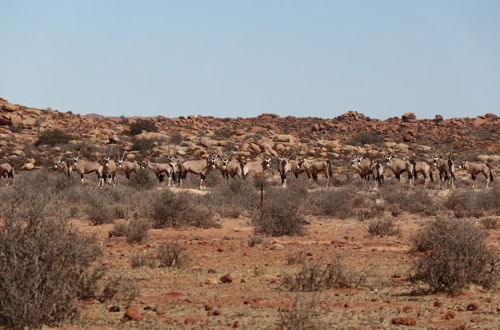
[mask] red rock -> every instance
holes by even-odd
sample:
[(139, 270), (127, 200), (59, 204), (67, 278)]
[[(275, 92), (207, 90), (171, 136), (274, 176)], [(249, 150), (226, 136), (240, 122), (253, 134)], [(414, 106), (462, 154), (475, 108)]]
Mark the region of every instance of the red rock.
[(400, 278), (403, 276), (399, 273), (395, 273), (394, 275), (393, 273), (393, 278)]
[(416, 325), (416, 319), (413, 317), (396, 317), (391, 320), (391, 323), (395, 325)]
[(222, 252), (225, 251), (221, 248), (218, 248), (217, 250), (218, 252)]
[(455, 314), (453, 311), (448, 311), (448, 313), (447, 311), (443, 317), (443, 319), (449, 320), (455, 318), (456, 315)]
[(471, 311), (475, 311), (479, 309), (479, 305), (476, 303), (471, 303), (467, 306), (467, 310)]
[(211, 306), (213, 305), (205, 304), (204, 308), (207, 312), (208, 311), (212, 310), (213, 307)]
[(233, 328), (238, 328), (239, 326), (239, 322), (237, 321), (235, 321), (232, 325)]
[(216, 309), (213, 313), (214, 316), (218, 316), (222, 314), (221, 311), (217, 310)]
[(413, 307), (411, 306), (404, 306), (402, 309), (403, 312), (406, 313), (410, 313), (414, 311)]
[(346, 302), (344, 305), (345, 308), (352, 308), (354, 306), (352, 302)]
[(186, 318), (184, 321), (184, 324), (194, 324), (196, 323), (196, 319), (195, 319), (191, 317), (188, 317), (190, 318)]
[(233, 281), (233, 279), (230, 274), (226, 274), (224, 275), (220, 278), (220, 281), (223, 283), (232, 283)]
[(435, 301), (433, 304), (434, 307), (442, 307), (443, 303), (440, 301)]
[(156, 307), (154, 310), (157, 315), (164, 315), (165, 313), (165, 312), (162, 308)]
[(125, 312), (124, 319), (129, 320), (136, 321), (140, 321), (144, 318), (136, 307), (128, 307)]
[(215, 273), (217, 272), (213, 269), (208, 269), (208, 273)]

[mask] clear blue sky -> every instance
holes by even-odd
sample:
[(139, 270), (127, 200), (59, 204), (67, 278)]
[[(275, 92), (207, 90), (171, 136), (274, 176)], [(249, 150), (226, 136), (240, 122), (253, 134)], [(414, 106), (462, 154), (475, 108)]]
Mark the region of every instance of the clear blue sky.
[(42, 108), (47, 107), (84, 114), (93, 112), (108, 115), (177, 116), (198, 113), (223, 117), (254, 116), (267, 111), (282, 115), (332, 117), (353, 109), (382, 120), (411, 110), (420, 118), (431, 118), (438, 112), (446, 117), (473, 116), (490, 112), (500, 114), (500, 1), (466, 0), (323, 1), (231, 0), (128, 1), (122, 0), (78, 1), (0, 0), (0, 96), (12, 102)]

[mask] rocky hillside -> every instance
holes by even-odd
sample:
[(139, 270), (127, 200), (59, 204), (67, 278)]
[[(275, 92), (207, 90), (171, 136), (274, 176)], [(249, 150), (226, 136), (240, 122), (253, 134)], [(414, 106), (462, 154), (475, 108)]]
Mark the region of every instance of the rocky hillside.
[[(403, 153), (410, 151), (470, 152), (497, 153), (500, 149), (500, 117), (492, 113), (474, 118), (455, 118), (445, 119), (439, 114), (433, 119), (417, 119), (413, 113), (405, 113), (399, 118), (394, 117), (386, 120), (371, 119), (358, 112), (351, 111), (331, 119), (308, 117), (283, 117), (273, 114), (265, 114), (251, 118), (220, 118), (197, 116), (170, 118), (160, 116), (149, 118), (133, 117), (129, 118), (107, 117), (96, 115), (84, 116), (52, 110), (43, 110), (10, 103), (0, 97), (0, 139), (1, 157), (26, 162), (32, 161), (49, 152), (76, 151), (84, 143), (87, 148), (94, 146), (93, 153), (105, 152), (107, 145), (118, 145), (132, 155), (147, 151), (149, 145), (160, 155), (170, 152), (172, 147), (182, 154), (202, 155), (208, 149), (230, 150), (248, 155), (264, 152), (269, 155), (276, 155), (292, 147), (301, 148), (301, 152), (312, 156), (333, 157), (370, 151), (373, 144), (382, 145), (391, 151)], [(37, 148), (33, 146), (42, 133), (52, 129), (62, 130), (73, 137), (66, 145), (49, 148), (42, 145)], [(131, 137), (130, 127), (139, 120), (146, 120), (153, 123), (153, 129)]]

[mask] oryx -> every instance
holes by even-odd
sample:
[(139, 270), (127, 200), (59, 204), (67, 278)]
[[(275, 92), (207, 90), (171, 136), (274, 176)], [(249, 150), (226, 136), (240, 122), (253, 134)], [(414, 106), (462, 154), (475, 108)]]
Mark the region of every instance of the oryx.
[(209, 155), (207, 159), (193, 160), (186, 160), (179, 164), (179, 188), (182, 184), (182, 180), (186, 178), (188, 173), (196, 174), (200, 176), (200, 181), (199, 190), (203, 189), (205, 180), (207, 175), (213, 170), (217, 168), (217, 159), (215, 155)]
[(98, 186), (103, 186), (104, 184), (103, 165), (96, 161), (93, 161), (81, 159), (77, 156), (73, 158), (72, 167), (73, 171), (79, 174), (81, 178), (81, 182), (83, 184), (84, 174), (89, 174), (95, 172), (98, 178)]
[(414, 184), (414, 169), (415, 165), (414, 162), (398, 158), (394, 158), (394, 157), (390, 155), (388, 156), (384, 156), (384, 158), (388, 168), (392, 171), (398, 181), (400, 180), (400, 175), (405, 172), (408, 172), (408, 177), (410, 186)]
[(434, 166), (438, 169), (440, 180), (440, 182), (445, 181), (445, 183), (446, 187), (450, 182), (453, 189), (454, 188), (455, 174), (454, 176), (455, 168), (455, 164), (450, 155), (447, 159), (444, 159), (439, 156), (434, 156), (433, 159), (433, 166)]
[(115, 161), (114, 160), (114, 159), (109, 156), (107, 156), (103, 158), (103, 173), (102, 173), (106, 183), (109, 184), (115, 185), (116, 171), (117, 166)]
[(263, 175), (266, 170), (271, 168), (271, 158), (268, 157), (264, 158), (265, 159), (246, 162), (247, 161), (242, 161), (243, 176), (245, 177), (249, 175), (256, 176)]
[(239, 159), (232, 159), (232, 156), (226, 156), (224, 155), (219, 158), (217, 162), (217, 166), (220, 170), (224, 178), (227, 180), (230, 178), (238, 177), (245, 180), (243, 173), (243, 165)]
[(71, 173), (73, 172), (73, 168), (70, 163), (66, 160), (63, 160), (61, 156), (54, 162), (53, 169), (55, 171), (59, 171), (61, 172), (68, 177), (71, 177)]
[(486, 180), (486, 187), (488, 187), (490, 182), (493, 182), (494, 178), (493, 179), (492, 169), (490, 165), (490, 164), (482, 162), (472, 162), (465, 160), (460, 164), (460, 168), (465, 170), (470, 174), (473, 181), (473, 188), (475, 187), (475, 183), (477, 175), (483, 174), (485, 176)]
[(157, 178), (160, 183), (164, 181), (164, 177), (167, 176), (168, 180), (168, 186), (172, 185), (173, 168), (171, 164), (169, 163), (156, 163), (152, 162), (148, 159), (146, 163), (144, 163), (144, 167), (149, 169), (155, 174)]
[(326, 186), (329, 186), (333, 177), (333, 169), (330, 160), (308, 160), (304, 158), (300, 158), (298, 161), (297, 166), (302, 169), (308, 173), (308, 177), (311, 176), (317, 184), (318, 180), (318, 174), (324, 174), (327, 181)]
[(14, 179), (14, 167), (9, 163), (2, 163), (0, 166), (0, 177), (9, 178)]
[(122, 169), (127, 179), (130, 179), (131, 175), (131, 173), (135, 173), (140, 169), (140, 165), (135, 159), (133, 162), (124, 160), (126, 154), (126, 150), (120, 159), (120, 154), (118, 150), (118, 168)]
[(417, 179), (419, 172), (424, 178), (424, 188), (426, 187), (428, 183), (428, 179), (430, 179), (430, 181), (433, 181), (433, 175), (431, 167), (427, 162), (423, 161), (416, 161), (414, 167), (414, 179)]

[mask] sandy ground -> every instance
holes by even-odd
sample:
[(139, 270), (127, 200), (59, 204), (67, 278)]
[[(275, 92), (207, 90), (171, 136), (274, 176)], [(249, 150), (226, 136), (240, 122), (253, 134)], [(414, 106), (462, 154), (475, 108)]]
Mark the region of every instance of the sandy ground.
[[(149, 240), (144, 244), (130, 245), (122, 238), (107, 238), (112, 225), (92, 226), (83, 221), (74, 222), (82, 231), (96, 235), (103, 245), (105, 261), (113, 276), (122, 276), (139, 290), (139, 295), (130, 304), (140, 312), (142, 321), (124, 321), (124, 312), (128, 302), (119, 302), (120, 312), (108, 312), (109, 307), (117, 303), (100, 303), (96, 301), (88, 301), (77, 324), (66, 328), (106, 329), (111, 328), (144, 329), (166, 329), (175, 328), (198, 329), (217, 329), (238, 327), (245, 329), (276, 329), (280, 315), (278, 309), (287, 307), (296, 298), (307, 303), (312, 300), (314, 293), (299, 294), (288, 292), (279, 288), (283, 273), (296, 273), (300, 266), (287, 264), (287, 255), (303, 251), (310, 260), (325, 260), (336, 254), (342, 256), (347, 266), (367, 274), (367, 286), (359, 289), (334, 289), (321, 291), (315, 299), (318, 303), (319, 312), (315, 319), (319, 328), (330, 329), (334, 328), (351, 329), (396, 328), (401, 326), (390, 324), (394, 317), (412, 317), (417, 323), (410, 328), (497, 328), (500, 324), (500, 294), (474, 286), (454, 299), (443, 294), (431, 295), (416, 295), (406, 280), (413, 256), (409, 252), (409, 237), (427, 220), (402, 215), (397, 222), (403, 232), (397, 237), (369, 237), (363, 223), (355, 219), (345, 220), (309, 217), (308, 235), (300, 237), (267, 238), (263, 244), (249, 248), (247, 241), (254, 233), (248, 218), (224, 219), (218, 229), (186, 229), (150, 230)], [(161, 268), (131, 268), (130, 258), (136, 251), (153, 255), (159, 245), (168, 241), (176, 241), (186, 248), (191, 260), (190, 265), (181, 270)], [(499, 245), (500, 230), (491, 230), (488, 239), (489, 244)], [(222, 283), (220, 277), (230, 273), (232, 283)], [(470, 304), (477, 304), (478, 310), (467, 310)], [(445, 314), (451, 311), (454, 317), (446, 320)]]

